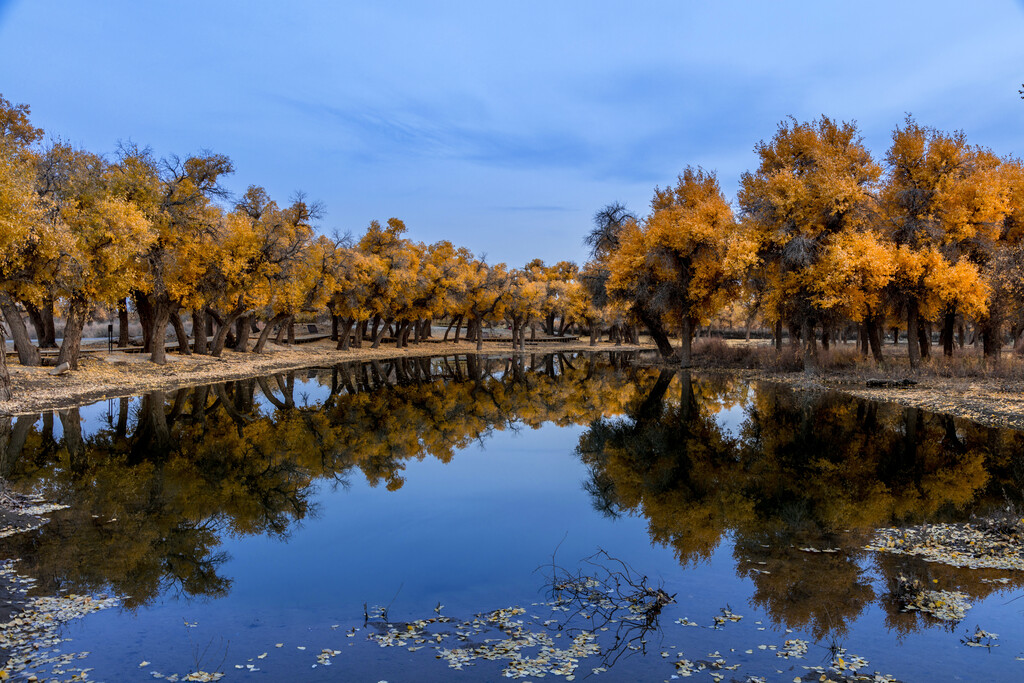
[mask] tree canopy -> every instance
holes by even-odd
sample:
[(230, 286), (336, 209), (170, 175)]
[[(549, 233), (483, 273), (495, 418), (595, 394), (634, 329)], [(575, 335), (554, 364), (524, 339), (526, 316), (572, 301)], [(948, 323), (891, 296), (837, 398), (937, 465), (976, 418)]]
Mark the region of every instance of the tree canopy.
[[(969, 325), (983, 339), (985, 356), (998, 356), (1009, 328), (1011, 342), (1024, 330), (1021, 278), (1024, 271), (1024, 172), (1019, 161), (970, 144), (963, 133), (937, 131), (907, 116), (880, 162), (866, 148), (856, 124), (827, 118), (782, 121), (772, 139), (756, 144), (757, 168), (742, 175), (735, 203), (723, 194), (714, 171), (687, 166), (672, 185), (655, 188), (647, 215), (639, 216), (617, 201), (597, 211), (583, 242), (591, 248), (587, 263), (531, 261), (519, 267), (488, 260), (448, 241), (416, 242), (402, 219), (372, 220), (361, 234), (327, 235), (320, 225), (324, 208), (299, 192), (284, 203), (256, 184), (232, 198), (221, 182), (236, 170), (230, 158), (213, 152), (158, 158), (147, 148), (125, 143), (110, 158), (55, 140), (42, 144), (43, 132), (31, 124), (29, 106), (0, 99), (0, 306), (22, 365), (39, 365), (41, 346), (56, 346), (55, 315), (65, 320), (58, 361), (77, 367), (82, 331), (88, 318), (118, 309), (123, 326), (129, 309), (140, 317), (143, 345), (155, 363), (165, 363), (168, 331), (177, 337), (177, 352), (220, 355), (226, 350), (262, 352), (271, 338), (293, 340), (295, 324), (330, 316), (338, 349), (390, 341), (400, 347), (432, 337), (435, 320), (482, 347), (486, 329), (508, 325), (512, 343), (523, 349), (527, 335), (589, 334), (593, 344), (605, 334), (618, 343), (637, 340), (644, 329), (664, 355), (689, 366), (694, 332), (727, 309), (774, 327), (779, 341), (784, 327), (802, 348), (805, 370), (817, 365), (818, 339), (827, 347), (830, 336), (853, 325), (879, 362), (883, 332), (905, 330), (910, 364), (915, 367), (929, 354), (933, 326), (939, 328), (944, 354), (951, 355), (957, 330)], [(0, 394), (8, 394), (5, 365), (0, 370)], [(182, 316), (191, 316), (191, 335)]]

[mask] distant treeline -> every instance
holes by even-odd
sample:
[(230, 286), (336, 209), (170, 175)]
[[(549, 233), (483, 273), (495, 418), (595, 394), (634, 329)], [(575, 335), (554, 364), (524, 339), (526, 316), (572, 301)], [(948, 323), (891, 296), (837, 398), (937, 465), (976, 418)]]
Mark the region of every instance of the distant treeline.
[[(164, 363), (168, 325), (176, 332), (179, 352), (220, 355), (227, 346), (261, 353), (272, 334), (293, 330), (294, 321), (331, 315), (339, 349), (389, 339), (400, 346), (429, 337), (436, 319), (480, 345), (485, 325), (508, 325), (517, 346), (540, 326), (547, 335), (575, 332), (634, 342), (645, 328), (665, 355), (689, 364), (693, 332), (728, 306), (775, 329), (779, 345), (784, 328), (803, 345), (806, 366), (815, 365), (818, 331), (826, 344), (832, 331), (857, 323), (863, 350), (881, 359), (881, 331), (894, 325), (907, 330), (912, 366), (929, 353), (932, 326), (937, 326), (947, 355), (967, 323), (981, 335), (986, 355), (998, 354), (1007, 320), (1017, 332), (1022, 311), (1024, 173), (1020, 162), (968, 144), (961, 133), (947, 134), (920, 125), (910, 118), (896, 130), (882, 166), (873, 159), (853, 125), (824, 118), (811, 122), (784, 121), (771, 141), (758, 143), (759, 168), (742, 176), (737, 218), (712, 172), (688, 167), (673, 187), (656, 188), (649, 213), (641, 218), (615, 203), (598, 212), (590, 234), (591, 260), (581, 267), (565, 260), (549, 267), (537, 259), (518, 269), (489, 262), (445, 240), (429, 245), (409, 240), (402, 220), (372, 221), (362, 236), (324, 236), (314, 227), (322, 208), (299, 194), (282, 207), (257, 185), (232, 200), (220, 181), (235, 168), (226, 156), (209, 153), (157, 160), (149, 149), (122, 143), (112, 160), (58, 140), (43, 144), (43, 131), (31, 124), (29, 107), (0, 99), (0, 307), (23, 365), (40, 364), (39, 346), (56, 346), (55, 315), (66, 320), (58, 360), (76, 368), (83, 326), (96, 309), (119, 310), (121, 344), (127, 344), (128, 313), (133, 310), (141, 320), (144, 347), (155, 363)], [(192, 316), (192, 336), (187, 335), (182, 315)], [(678, 332), (683, 343), (677, 351), (668, 339)]]

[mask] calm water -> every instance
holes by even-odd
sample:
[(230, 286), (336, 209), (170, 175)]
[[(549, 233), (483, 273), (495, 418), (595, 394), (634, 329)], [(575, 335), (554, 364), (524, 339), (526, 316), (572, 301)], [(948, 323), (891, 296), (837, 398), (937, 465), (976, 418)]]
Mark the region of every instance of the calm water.
[[(905, 680), (1024, 680), (1023, 575), (1012, 572), (962, 570), (861, 550), (876, 526), (955, 520), (1020, 503), (1024, 464), (1024, 436), (908, 409), (833, 396), (813, 397), (721, 376), (683, 375), (640, 367), (636, 356), (567, 354), (519, 359), (465, 357), (358, 364), (109, 402), (0, 424), (8, 444), (0, 470), (16, 487), (71, 506), (35, 532), (0, 540), (0, 557), (19, 557), (18, 571), (39, 581), (37, 592), (105, 592), (119, 596), (123, 605), (67, 624), (64, 651), (87, 652), (91, 680), (154, 680), (152, 673), (184, 675), (197, 669), (226, 672), (225, 680), (469, 681), (502, 679), (508, 661), (474, 660), (458, 672), (437, 656), (442, 649), (493, 644), (507, 635), (472, 621), (502, 608), (522, 607), (520, 636), (567, 650), (581, 629), (597, 633), (596, 652), (580, 655), (575, 679), (671, 681), (680, 655), (694, 662), (725, 659), (724, 680), (818, 680), (803, 667), (830, 664), (834, 646), (870, 660), (867, 668)], [(604, 577), (662, 589), (676, 600), (646, 620), (629, 620), (623, 603), (602, 612), (586, 601), (553, 611), (551, 587), (572, 575)], [(899, 573), (972, 597), (966, 619), (954, 625), (899, 611), (889, 596), (890, 581)], [(977, 627), (999, 634), (996, 648), (968, 648), (959, 642)], [(810, 641), (804, 658), (777, 657), (786, 639)], [(388, 648), (371, 639), (391, 629), (418, 637)], [(744, 618), (711, 628), (724, 608)], [(329, 666), (316, 658), (326, 648), (332, 651)], [(452, 622), (416, 624), (442, 614)], [(521, 657), (535, 657), (541, 649), (522, 648)]]

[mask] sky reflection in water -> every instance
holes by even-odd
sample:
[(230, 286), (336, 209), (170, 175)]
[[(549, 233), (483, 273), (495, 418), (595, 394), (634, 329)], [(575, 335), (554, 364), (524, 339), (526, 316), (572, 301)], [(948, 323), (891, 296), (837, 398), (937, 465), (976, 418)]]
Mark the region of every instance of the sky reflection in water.
[[(518, 604), (528, 625), (561, 616), (542, 605), (551, 558), (570, 572), (600, 547), (676, 597), (649, 634), (617, 651), (605, 632), (602, 655), (581, 661), (578, 677), (613, 659), (609, 680), (670, 680), (679, 651), (694, 662), (718, 651), (737, 671), (723, 671), (726, 680), (754, 675), (786, 681), (832, 659), (825, 648), (834, 642), (871, 661), (868, 667), (906, 680), (1015, 679), (1024, 672), (1018, 596), (1023, 580), (1016, 573), (963, 570), (860, 550), (876, 526), (955, 520), (1020, 501), (1024, 436), (911, 410), (834, 396), (812, 397), (722, 376), (686, 375), (640, 367), (636, 357), (570, 355), (512, 360), (467, 357), (345, 366), (113, 402), (0, 425), (8, 438), (2, 472), (20, 489), (42, 489), (49, 499), (72, 505), (36, 533), (5, 539), (3, 552), (47, 591), (115, 591), (126, 605), (69, 625), (75, 651), (88, 650), (93, 680), (153, 680), (149, 672), (227, 671), (230, 679), (256, 675), (234, 669), (252, 663), (273, 680), (495, 680), (504, 664), (484, 661), (455, 673), (428, 647), (412, 652), (367, 641), (362, 606), (387, 605), (390, 622), (427, 619), (442, 602), (442, 613), (460, 619)], [(955, 627), (898, 611), (887, 596), (889, 582), (900, 572), (970, 596), (975, 607)], [(958, 640), (977, 625), (1001, 635), (992, 651), (963, 647)], [(796, 636), (813, 642), (805, 659), (781, 659), (768, 648)], [(744, 620), (709, 629), (727, 605)], [(329, 667), (314, 665), (323, 647), (341, 651)], [(808, 553), (805, 548), (839, 548), (837, 553)], [(1009, 577), (1008, 586), (981, 581)], [(680, 626), (685, 616), (703, 628)]]

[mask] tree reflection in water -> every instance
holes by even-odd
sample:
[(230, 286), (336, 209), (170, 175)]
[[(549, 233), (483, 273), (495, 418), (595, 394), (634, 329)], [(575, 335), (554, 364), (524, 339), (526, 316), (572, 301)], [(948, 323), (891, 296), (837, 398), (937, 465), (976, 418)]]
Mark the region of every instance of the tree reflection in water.
[[(890, 625), (902, 633), (914, 628), (921, 616), (899, 612), (895, 603), (872, 587), (871, 570), (881, 574), (883, 587), (900, 572), (930, 581), (938, 577), (943, 586), (980, 598), (995, 590), (983, 581), (1002, 573), (964, 570), (892, 556), (879, 557), (862, 550), (873, 529), (884, 526), (969, 518), (1020, 500), (1023, 435), (909, 409), (829, 395), (800, 394), (769, 384), (745, 393), (733, 378), (666, 372), (640, 379), (641, 392), (621, 418), (598, 418), (581, 437), (576, 451), (591, 471), (586, 486), (597, 509), (607, 515), (636, 514), (647, 518), (651, 540), (671, 547), (682, 564), (706, 560), (729, 532), (738, 572), (754, 581), (754, 601), (777, 624), (810, 630), (818, 639), (845, 634), (849, 624), (876, 598), (884, 605)], [(744, 407), (744, 419), (737, 437), (724, 432), (715, 414), (740, 402)]]
[[(545, 425), (587, 425), (576, 451), (590, 472), (585, 486), (602, 515), (643, 515), (652, 541), (672, 548), (681, 565), (704, 561), (730, 535), (738, 573), (753, 580), (755, 601), (776, 623), (810, 629), (817, 638), (840, 634), (874, 600), (884, 605), (890, 626), (900, 633), (916, 628), (919, 616), (900, 613), (882, 594), (888, 578), (902, 572), (982, 598), (995, 588), (980, 581), (1000, 573), (961, 570), (892, 556), (876, 557), (860, 549), (876, 526), (963, 518), (1018, 499), (1024, 470), (1021, 435), (906, 409), (830, 395), (797, 394), (768, 384), (756, 387), (729, 375), (707, 376), (642, 367), (630, 354), (557, 354), (498, 358), (467, 356), (350, 363), (310, 372), (325, 398), (314, 403), (295, 372), (116, 401), (105, 426), (85, 434), (77, 408), (35, 417), (0, 418), (0, 473), (18, 489), (38, 489), (50, 500), (70, 505), (40, 530), (4, 539), (6, 556), (22, 557), (18, 570), (39, 580), (41, 590), (114, 590), (130, 608), (148, 603), (164, 593), (213, 598), (230, 591), (231, 579), (221, 574), (226, 555), (219, 549), (224, 535), (288, 535), (297, 522), (314, 513), (313, 484), (326, 481), (343, 486), (355, 473), (392, 491), (403, 486), (406, 463), (429, 457), (448, 463), (454, 454), (495, 431)], [(717, 414), (742, 407), (742, 426), (727, 432)]]

